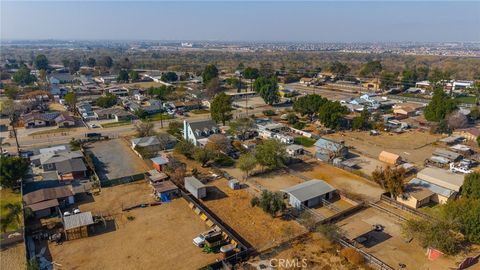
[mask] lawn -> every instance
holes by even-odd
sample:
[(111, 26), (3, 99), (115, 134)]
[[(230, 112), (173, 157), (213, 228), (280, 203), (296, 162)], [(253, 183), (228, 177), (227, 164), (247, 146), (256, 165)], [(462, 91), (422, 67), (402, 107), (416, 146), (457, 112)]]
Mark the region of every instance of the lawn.
[(132, 121), (128, 120), (124, 121), (114, 122), (102, 124), (100, 125), (104, 128), (106, 128), (115, 127), (127, 125), (132, 124)]
[(295, 144), (297, 144), (301, 145), (305, 147), (309, 147), (313, 146), (316, 141), (313, 139), (301, 136), (297, 137), (295, 137), (294, 140)]
[(458, 97), (454, 99), (461, 103), (468, 104), (475, 104), (476, 99), (475, 96), (460, 96), (462, 97)]
[(50, 134), (59, 133), (65, 132), (65, 133), (74, 131), (77, 129), (73, 128), (53, 128), (51, 129), (34, 132), (30, 134), (31, 136), (40, 135)]
[(163, 113), (154, 113), (156, 114), (148, 115), (144, 121), (158, 121), (162, 120), (173, 119), (173, 117), (167, 114)]
[[(21, 204), (22, 199), (20, 193), (12, 190), (10, 189), (5, 189), (7, 188), (0, 190), (0, 215), (2, 219), (7, 216), (9, 212), (5, 207), (7, 204), (11, 203), (16, 204), (14, 203), (19, 203)], [(6, 231), (15, 231), (19, 228), (21, 224), (19, 224), (15, 221), (14, 221), (8, 226)]]
[(200, 109), (196, 110), (192, 110), (191, 113), (196, 114), (205, 114), (210, 113), (210, 111), (205, 109)]

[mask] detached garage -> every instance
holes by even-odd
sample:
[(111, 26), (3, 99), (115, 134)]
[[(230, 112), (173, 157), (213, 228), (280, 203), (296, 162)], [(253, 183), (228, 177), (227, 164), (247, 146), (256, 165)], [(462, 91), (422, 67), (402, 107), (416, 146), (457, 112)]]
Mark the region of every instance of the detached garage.
[(336, 191), (337, 190), (325, 182), (321, 180), (314, 179), (282, 190), (281, 191), (286, 193), (289, 197), (289, 204), (293, 207), (300, 209), (304, 206), (309, 207), (314, 207), (322, 204), (324, 200), (329, 200), (333, 198)]

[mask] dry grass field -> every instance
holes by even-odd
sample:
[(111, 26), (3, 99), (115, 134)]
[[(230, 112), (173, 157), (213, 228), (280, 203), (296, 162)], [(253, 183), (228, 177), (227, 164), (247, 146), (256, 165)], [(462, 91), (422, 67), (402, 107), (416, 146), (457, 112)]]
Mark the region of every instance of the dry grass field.
[(17, 270), (21, 270), (25, 269), (26, 262), (25, 247), (24, 243), (23, 242), (15, 245), (6, 249), (4, 249), (0, 250), (0, 269)]
[[(211, 263), (220, 258), (221, 254), (204, 254), (201, 249), (193, 245), (192, 240), (200, 233), (208, 229), (206, 225), (188, 206), (187, 202), (181, 198), (175, 199), (169, 203), (151, 207), (134, 209), (128, 212), (121, 212), (122, 206), (153, 202), (149, 186), (144, 181), (136, 183), (123, 185), (102, 189), (102, 193), (98, 196), (94, 197), (95, 201), (79, 205), (82, 211), (108, 212), (115, 217), (116, 229), (110, 232), (100, 233), (86, 238), (68, 241), (60, 245), (50, 244), (49, 248), (54, 262), (62, 265), (61, 269), (196, 269)], [(126, 218), (134, 217), (132, 221)]]
[(225, 179), (221, 179), (211, 182), (209, 185), (214, 187), (221, 196), (217, 195), (215, 199), (211, 199), (203, 200), (204, 204), (245, 239), (253, 245), (257, 250), (262, 251), (301, 234), (307, 231), (299, 224), (294, 220), (287, 221), (280, 218), (273, 218), (258, 207), (251, 207), (250, 202), (252, 195), (246, 189), (234, 190), (229, 188)]

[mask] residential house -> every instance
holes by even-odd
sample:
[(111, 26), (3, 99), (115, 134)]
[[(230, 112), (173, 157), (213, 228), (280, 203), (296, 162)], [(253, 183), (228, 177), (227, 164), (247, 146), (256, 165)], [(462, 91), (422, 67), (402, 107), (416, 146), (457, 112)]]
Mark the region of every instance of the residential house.
[(132, 149), (134, 149), (138, 146), (139, 147), (144, 147), (142, 148), (148, 147), (149, 150), (155, 151), (159, 151), (163, 150), (172, 149), (175, 147), (176, 143), (176, 138), (168, 134), (163, 134), (160, 136), (153, 136), (137, 138), (131, 140)]
[(53, 214), (59, 213), (57, 212), (58, 207), (64, 207), (74, 203), (74, 194), (70, 185), (56, 187), (40, 189), (23, 195), (23, 200), (25, 204), (25, 208), (31, 208), (37, 218), (47, 217)]
[(135, 117), (133, 114), (120, 108), (118, 108), (112, 107), (114, 108), (109, 108), (97, 110), (96, 109), (93, 113), (96, 119), (100, 120), (101, 119), (113, 119), (117, 122), (122, 121), (126, 121), (134, 119)]
[(73, 76), (69, 73), (56, 73), (48, 76), (48, 82), (49, 80), (50, 84), (56, 85), (54, 84), (61, 84), (72, 83), (74, 80)]
[(341, 158), (345, 158), (348, 156), (349, 152), (347, 147), (342, 143), (336, 142), (332, 140), (324, 138), (319, 138), (315, 143), (314, 145), (316, 148), (315, 158), (325, 161), (330, 161), (334, 159), (339, 157)]
[(39, 165), (43, 170), (44, 172), (53, 171), (57, 171), (59, 176), (60, 180), (67, 181), (72, 181), (72, 180), (85, 178), (87, 175), (87, 169), (84, 163), (83, 158), (83, 153), (80, 151), (50, 151), (48, 152), (39, 154), (31, 157), (30, 159), (33, 165), (38, 167)]
[(58, 127), (61, 128), (73, 127), (76, 125), (75, 120), (73, 116), (71, 116), (69, 112), (61, 112), (54, 120)]
[(415, 103), (402, 103), (394, 106), (393, 112), (396, 117), (411, 117), (416, 115), (424, 108), (423, 104)]
[(420, 88), (425, 90), (429, 90), (431, 89), (431, 85), (429, 81), (418, 81), (420, 82), (416, 82), (415, 86), (416, 88)]
[(337, 190), (325, 182), (317, 179), (314, 179), (280, 190), (288, 195), (289, 199), (289, 204), (293, 207), (298, 209), (302, 209), (306, 207), (312, 208), (324, 204), (324, 202), (333, 199)]
[(149, 182), (152, 185), (157, 184), (155, 183), (161, 182), (168, 179), (169, 178), (166, 174), (155, 169), (154, 169), (145, 173), (145, 177)]
[(312, 78), (302, 77), (304, 78), (301, 78), (299, 82), (301, 83), (299, 84), (303, 84), (307, 86), (311, 85), (313, 83), (314, 79)]
[(25, 128), (32, 128), (50, 126), (55, 125), (55, 119), (59, 116), (59, 112), (44, 113), (36, 112), (33, 112), (23, 115), (23, 121)]
[(127, 97), (128, 95), (128, 89), (124, 88), (112, 87), (114, 88), (105, 89), (107, 93), (108, 93), (115, 96), (120, 97)]
[(184, 120), (183, 131), (183, 136), (185, 140), (189, 140), (196, 146), (205, 145), (208, 141), (208, 137), (213, 134), (220, 133), (220, 130), (217, 124), (212, 120), (208, 120), (190, 121)]

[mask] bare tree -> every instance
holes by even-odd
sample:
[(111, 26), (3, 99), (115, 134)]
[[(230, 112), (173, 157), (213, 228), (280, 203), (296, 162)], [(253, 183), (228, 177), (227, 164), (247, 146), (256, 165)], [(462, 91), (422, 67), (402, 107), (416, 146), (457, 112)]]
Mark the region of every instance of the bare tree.
[(229, 138), (222, 134), (213, 134), (208, 138), (208, 142), (206, 146), (206, 148), (213, 152), (217, 153), (221, 152), (226, 153), (230, 152), (230, 151), (232, 147), (231, 142)]
[(151, 136), (155, 135), (154, 127), (153, 123), (151, 123), (137, 122), (135, 125), (135, 129), (138, 137), (144, 137)]
[(448, 126), (452, 129), (457, 129), (466, 127), (468, 124), (468, 118), (458, 110), (457, 110), (455, 111), (454, 111), (447, 116), (447, 120)]
[(162, 150), (165, 150), (172, 140), (172, 139), (171, 135), (164, 133), (159, 133), (157, 136), (157, 138), (159, 142), (160, 146)]

